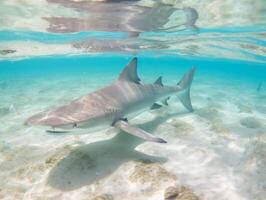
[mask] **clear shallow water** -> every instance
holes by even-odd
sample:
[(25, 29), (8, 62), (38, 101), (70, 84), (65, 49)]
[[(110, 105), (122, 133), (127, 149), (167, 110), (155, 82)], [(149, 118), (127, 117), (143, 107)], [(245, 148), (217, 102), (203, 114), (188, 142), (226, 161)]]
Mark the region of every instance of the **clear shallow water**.
[[(187, 113), (176, 98), (171, 99), (169, 107), (165, 107), (158, 111), (153, 111), (142, 114), (133, 122), (170, 142), (166, 145), (162, 145), (144, 142), (123, 134), (115, 135), (118, 131), (112, 129), (88, 134), (84, 131), (77, 131), (73, 134), (59, 135), (50, 135), (40, 128), (23, 126), (24, 121), (33, 114), (44, 109), (65, 103), (75, 98), (93, 91), (109, 83), (116, 78), (121, 69), (129, 60), (131, 56), (109, 54), (104, 56), (43, 57), (16, 61), (1, 61), (1, 185), (2, 189), (1, 195), (7, 197), (17, 195), (19, 197), (37, 199), (40, 195), (44, 198), (52, 197), (77, 198), (85, 198), (82, 191), (86, 191), (93, 196), (98, 193), (110, 193), (119, 199), (120, 195), (125, 194), (130, 199), (137, 195), (138, 199), (148, 198), (145, 193), (133, 190), (134, 184), (127, 183), (123, 188), (118, 187), (120, 183), (108, 179), (125, 179), (133, 164), (129, 162), (157, 155), (166, 159), (162, 165), (177, 176), (181, 184), (188, 185), (196, 192), (203, 195), (207, 199), (263, 199), (265, 195), (265, 128), (266, 117), (265, 84), (258, 93), (257, 88), (260, 82), (265, 79), (266, 69), (264, 65), (259, 63), (218, 60), (201, 60), (178, 58), (171, 56), (158, 58), (139, 56), (139, 73), (143, 82), (153, 82), (159, 75), (163, 75), (165, 84), (172, 85), (176, 83), (190, 66), (197, 66), (197, 71), (191, 92), (195, 113)], [(159, 188), (150, 198), (155, 199), (161, 198), (162, 192)], [(92, 156), (94, 168), (83, 169), (81, 166), (91, 165)], [(132, 154), (134, 148), (144, 155)], [(17, 191), (11, 195), (8, 191)], [(107, 184), (112, 184), (111, 189)]]
[[(227, 1), (183, 2), (164, 2), (158, 5), (148, 1), (121, 1), (117, 10), (118, 2), (97, 3), (74, 1), (14, 1), (1, 1), (0, 6), (2, 18), (0, 30), (0, 199), (91, 199), (97, 195), (107, 193), (113, 195), (114, 199), (162, 199), (165, 188), (176, 184), (187, 186), (204, 199), (264, 200), (266, 195), (266, 78), (265, 55), (265, 21), (263, 1), (244, 1), (240, 3)], [(188, 114), (176, 97), (171, 99), (168, 107), (144, 113), (131, 122), (169, 141), (164, 145), (156, 144), (142, 141), (112, 128), (87, 134), (86, 130), (76, 131), (72, 134), (48, 134), (43, 128), (23, 126), (25, 121), (31, 115), (48, 108), (64, 104), (76, 98), (98, 89), (112, 82), (124, 66), (134, 55), (139, 58), (138, 71), (143, 82), (153, 82), (162, 74), (164, 84), (173, 86), (192, 65), (197, 68), (191, 91), (192, 102), (196, 111)], [(155, 165), (147, 165), (142, 172), (137, 160), (153, 161)], [(91, 19), (97, 19), (98, 24), (92, 23)], [(158, 166), (162, 167), (166, 172), (158, 170)], [(130, 16), (127, 21), (122, 16)], [(147, 171), (153, 172), (150, 178)]]

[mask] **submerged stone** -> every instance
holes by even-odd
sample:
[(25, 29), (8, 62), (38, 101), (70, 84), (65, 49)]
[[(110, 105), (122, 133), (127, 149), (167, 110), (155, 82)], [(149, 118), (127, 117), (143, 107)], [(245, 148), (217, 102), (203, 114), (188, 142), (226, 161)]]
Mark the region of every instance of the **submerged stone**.
[(165, 169), (158, 163), (146, 162), (140, 162), (135, 165), (135, 167), (132, 174), (129, 176), (129, 180), (140, 185), (139, 187), (145, 187), (146, 191), (142, 191), (144, 195), (154, 194), (152, 193), (157, 192), (160, 190), (164, 190), (164, 199), (167, 200), (200, 200), (202, 199), (195, 194), (194, 194), (192, 190), (189, 188), (182, 186), (178, 186), (178, 181), (176, 176)]
[(97, 195), (94, 199), (93, 197), (93, 200), (113, 200), (114, 199), (112, 195), (108, 194), (103, 194), (98, 196)]
[(164, 197), (165, 200), (202, 200), (202, 198), (201, 198), (195, 194), (194, 193), (190, 188), (182, 186), (180, 187), (176, 187), (170, 186), (172, 187), (169, 187), (165, 190)]
[(252, 117), (246, 117), (240, 120), (241, 125), (246, 127), (249, 128), (257, 128), (261, 127), (261, 124), (256, 118)]
[(166, 188), (165, 192), (164, 193), (164, 199), (167, 200), (171, 200), (178, 196), (179, 192), (180, 192), (177, 187), (169, 186), (171, 187)]

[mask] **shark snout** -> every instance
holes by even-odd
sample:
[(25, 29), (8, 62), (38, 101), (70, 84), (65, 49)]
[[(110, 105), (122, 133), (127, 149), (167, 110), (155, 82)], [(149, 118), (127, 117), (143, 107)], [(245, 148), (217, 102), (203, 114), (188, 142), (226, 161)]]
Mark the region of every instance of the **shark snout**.
[(166, 143), (168, 142), (161, 138), (156, 138), (156, 141), (155, 142), (162, 143)]

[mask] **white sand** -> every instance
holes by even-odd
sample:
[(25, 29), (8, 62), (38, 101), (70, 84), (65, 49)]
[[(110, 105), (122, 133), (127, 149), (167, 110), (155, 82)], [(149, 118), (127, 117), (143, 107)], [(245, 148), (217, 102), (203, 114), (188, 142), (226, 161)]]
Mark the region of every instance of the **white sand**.
[[(112, 129), (88, 134), (52, 135), (45, 132), (40, 128), (22, 126), (25, 119), (31, 115), (50, 106), (59, 105), (88, 92), (100, 87), (111, 78), (104, 81), (87, 79), (83, 77), (64, 78), (47, 80), (18, 79), (15, 84), (8, 83), (8, 88), (2, 90), (5, 98), (0, 105), (10, 109), (6, 114), (2, 114), (0, 126), (1, 133), (0, 140), (0, 187), (0, 199), (89, 199), (103, 193), (111, 194), (116, 199), (162, 199), (164, 190), (167, 186), (172, 185), (173, 181), (162, 183), (160, 178), (159, 185), (149, 185), (149, 180), (146, 185), (140, 182), (132, 182), (132, 175), (138, 159), (156, 159), (149, 156), (164, 157), (163, 167), (178, 178), (176, 184), (188, 185), (196, 194), (204, 196), (204, 199), (211, 200), (215, 199), (219, 200), (232, 199), (236, 200), (263, 199), (265, 195), (265, 168), (266, 164), (265, 155), (266, 142), (265, 133), (266, 115), (255, 108), (260, 98), (251, 88), (243, 84), (224, 87), (226, 81), (215, 77), (209, 80), (197, 78), (192, 88), (192, 98), (196, 112), (187, 114), (175, 97), (169, 102), (170, 106), (157, 111), (147, 112), (134, 119), (132, 123), (140, 124), (145, 129), (167, 140), (168, 144), (157, 144), (141, 141), (122, 133), (116, 136), (117, 130)], [(262, 125), (251, 129), (240, 124), (240, 120), (246, 117), (252, 117)], [(239, 90), (243, 91), (241, 96), (236, 95)], [(261, 106), (265, 106), (265, 102), (260, 102)], [(134, 147), (139, 153), (134, 152)], [(168, 74), (170, 78), (175, 76)], [(13, 109), (9, 108), (12, 103)]]

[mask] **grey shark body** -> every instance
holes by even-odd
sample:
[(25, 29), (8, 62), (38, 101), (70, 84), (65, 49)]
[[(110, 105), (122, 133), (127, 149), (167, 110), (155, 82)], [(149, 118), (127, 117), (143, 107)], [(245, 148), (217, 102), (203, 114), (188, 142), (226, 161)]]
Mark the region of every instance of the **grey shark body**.
[(126, 132), (149, 141), (165, 143), (163, 139), (156, 137), (145, 131), (136, 127), (132, 126), (128, 123), (128, 119), (137, 115), (146, 110), (159, 108), (162, 106), (157, 102), (162, 102), (167, 105), (167, 101), (171, 95), (179, 93), (179, 97), (184, 106), (190, 111), (193, 111), (190, 99), (190, 87), (195, 69), (191, 69), (176, 86), (163, 86), (160, 76), (153, 84), (141, 84), (137, 72), (137, 58), (133, 58), (127, 65), (121, 73), (118, 79), (108, 86), (75, 100), (66, 105), (59, 107), (55, 109), (42, 112), (32, 116), (26, 122), (26, 124), (33, 125), (49, 126), (55, 128), (61, 128), (65, 129), (74, 128), (87, 128), (105, 125), (116, 127)]

